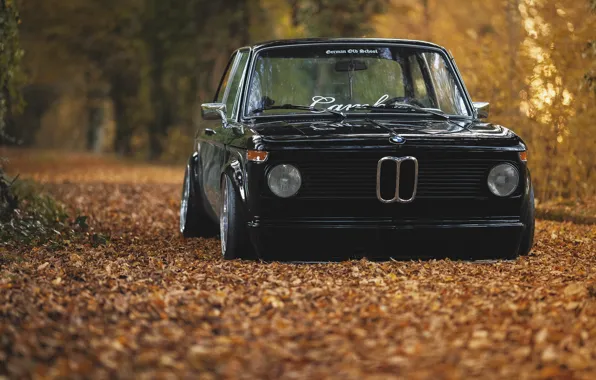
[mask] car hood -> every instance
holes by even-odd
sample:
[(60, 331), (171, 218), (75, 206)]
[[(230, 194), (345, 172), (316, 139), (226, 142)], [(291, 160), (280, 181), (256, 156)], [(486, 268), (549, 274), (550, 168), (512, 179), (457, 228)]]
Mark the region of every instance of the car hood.
[(255, 123), (250, 127), (259, 142), (299, 142), (334, 141), (338, 144), (342, 141), (357, 141), (373, 143), (377, 145), (381, 142), (389, 143), (389, 137), (394, 134), (403, 137), (407, 140), (420, 142), (431, 141), (462, 141), (499, 140), (505, 145), (515, 145), (519, 140), (513, 132), (500, 125), (469, 120), (427, 120), (395, 121), (378, 119), (374, 121), (360, 120), (346, 120), (342, 122), (332, 121), (302, 121), (298, 122), (282, 121)]

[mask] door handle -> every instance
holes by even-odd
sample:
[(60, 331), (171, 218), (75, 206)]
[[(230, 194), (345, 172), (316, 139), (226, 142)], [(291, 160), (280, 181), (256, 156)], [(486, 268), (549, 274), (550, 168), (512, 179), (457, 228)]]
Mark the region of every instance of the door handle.
[(210, 128), (207, 128), (204, 130), (204, 134), (208, 136), (212, 136), (216, 134), (217, 132), (214, 130)]

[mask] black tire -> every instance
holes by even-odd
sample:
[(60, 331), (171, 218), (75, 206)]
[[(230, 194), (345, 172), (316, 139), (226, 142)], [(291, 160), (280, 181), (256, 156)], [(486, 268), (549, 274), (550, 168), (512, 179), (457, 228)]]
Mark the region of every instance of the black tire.
[(518, 252), (519, 255), (524, 256), (528, 255), (530, 252), (534, 242), (535, 226), (535, 204), (533, 186), (530, 191), (529, 203), (526, 214), (524, 217), (524, 223), (526, 227), (523, 232), (520, 245)]
[(183, 184), (180, 209), (180, 231), (184, 238), (203, 237), (213, 237), (217, 235), (217, 225), (211, 221), (204, 211), (193, 185), (194, 181), (190, 165), (187, 165)]
[(246, 218), (243, 211), (241, 200), (238, 193), (235, 189), (229, 176), (223, 175), (221, 186), (222, 197), (221, 195), (220, 222), (220, 232), (222, 256), (225, 260), (242, 259), (254, 259), (254, 252), (248, 238), (248, 233), (246, 223)]

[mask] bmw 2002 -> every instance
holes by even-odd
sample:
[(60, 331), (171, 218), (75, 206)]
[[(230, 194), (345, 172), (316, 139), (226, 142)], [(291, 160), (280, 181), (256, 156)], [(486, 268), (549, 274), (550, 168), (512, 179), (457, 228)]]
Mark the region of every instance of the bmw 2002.
[(255, 258), (308, 261), (366, 257), (370, 258), (454, 256), (468, 258), (500, 257), (509, 258), (530, 253), (534, 232), (534, 198), (525, 143), (510, 129), (486, 121), (490, 105), (472, 101), (450, 52), (439, 46), (427, 42), (390, 39), (304, 39), (267, 42), (235, 50), (229, 61), (212, 102), (201, 105), (203, 122), (199, 129), (186, 168), (180, 214), (180, 232), (187, 237), (220, 235), (223, 258)]

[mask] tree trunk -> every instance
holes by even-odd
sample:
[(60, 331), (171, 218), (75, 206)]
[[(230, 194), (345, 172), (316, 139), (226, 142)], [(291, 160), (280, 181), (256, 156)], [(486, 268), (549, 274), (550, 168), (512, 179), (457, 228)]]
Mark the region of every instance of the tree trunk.
[(114, 146), (116, 153), (125, 156), (132, 156), (132, 146), (131, 142), (132, 138), (132, 132), (127, 120), (126, 113), (126, 107), (120, 97), (117, 96), (112, 99), (114, 103), (116, 130), (115, 135)]
[(6, 85), (0, 91), (0, 107), (3, 107), (0, 110), (0, 145), (8, 141), (6, 131), (11, 129), (10, 127), (13, 122), (12, 115), (12, 104), (10, 94)]
[(114, 75), (111, 79), (112, 84), (111, 93), (111, 99), (113, 103), (116, 128), (114, 139), (114, 148), (117, 153), (124, 156), (128, 156), (132, 155), (132, 140), (133, 130), (128, 117), (127, 110), (127, 92), (128, 92), (122, 75)]
[(151, 101), (153, 113), (153, 119), (149, 124), (149, 160), (155, 160), (159, 158), (163, 152), (163, 141), (167, 134), (167, 130), (171, 123), (169, 112), (168, 113), (169, 102), (164, 85), (164, 54), (160, 41), (154, 40), (152, 44), (152, 60), (153, 66), (151, 74)]
[(422, 0), (423, 9), (424, 15), (424, 26), (426, 38), (428, 41), (432, 40), (431, 23), (430, 6), (429, 1), (431, 0)]
[(300, 23), (299, 10), (299, 1), (297, 0), (289, 0), (290, 10), (291, 8), (291, 14), (292, 26), (294, 27), (298, 27)]
[(518, 32), (519, 28), (519, 16), (518, 12), (519, 0), (507, 0), (507, 14), (508, 36), (509, 66), (509, 73), (508, 77), (509, 81), (508, 85), (509, 89), (508, 109), (511, 116), (517, 115), (519, 110), (516, 106), (518, 104), (517, 100), (519, 89), (516, 85), (517, 81), (516, 76), (517, 57), (519, 40)]
[(103, 135), (105, 123), (105, 110), (103, 106), (99, 105), (95, 106), (90, 106), (88, 109), (88, 120), (87, 143), (87, 150), (96, 153), (100, 153), (102, 148), (103, 142)]
[(251, 6), (250, 0), (243, 0), (241, 5), (242, 11), (241, 24), (243, 25), (240, 42), (240, 46), (248, 46), (251, 40), (250, 30), (249, 26), (251, 21), (251, 10), (256, 8), (257, 5)]
[(88, 118), (86, 145), (87, 150), (96, 153), (100, 153), (102, 149), (103, 143), (104, 132), (106, 124), (106, 116), (105, 101), (109, 94), (109, 89), (106, 85), (100, 78), (100, 73), (89, 70), (85, 74), (87, 89), (87, 120)]

